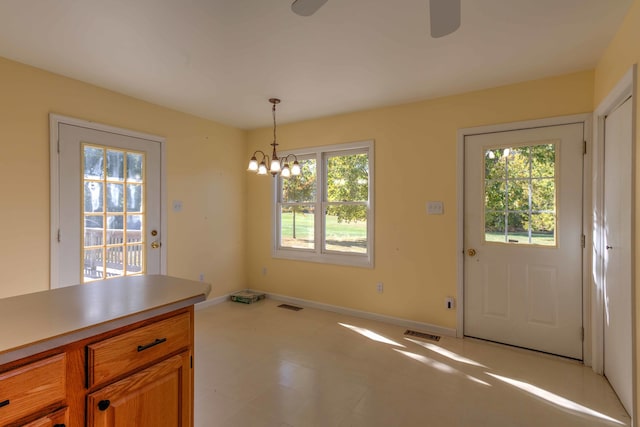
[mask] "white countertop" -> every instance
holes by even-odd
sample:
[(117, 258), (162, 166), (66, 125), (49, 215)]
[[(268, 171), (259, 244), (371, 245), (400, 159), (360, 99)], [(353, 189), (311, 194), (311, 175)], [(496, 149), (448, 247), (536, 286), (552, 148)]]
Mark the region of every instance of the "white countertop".
[(205, 301), (212, 287), (208, 284), (166, 276), (149, 275), (118, 278), (0, 299), (0, 322), (2, 326), (0, 334), (0, 365), (20, 358), (25, 357), (148, 318)]

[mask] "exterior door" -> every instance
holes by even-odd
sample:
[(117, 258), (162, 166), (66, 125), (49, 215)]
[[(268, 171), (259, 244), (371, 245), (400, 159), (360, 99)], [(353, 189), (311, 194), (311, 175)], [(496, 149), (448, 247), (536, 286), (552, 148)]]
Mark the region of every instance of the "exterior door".
[(632, 101), (629, 99), (605, 118), (604, 165), (604, 231), (605, 239), (603, 292), (604, 290), (604, 373), (615, 390), (628, 413), (632, 414), (632, 346), (631, 235), (632, 224), (631, 213), (631, 202), (633, 198), (631, 186), (632, 146)]
[(114, 131), (98, 130), (75, 124), (58, 123), (59, 149), (59, 214), (57, 287), (61, 287), (120, 276), (146, 274), (159, 274), (161, 269), (160, 233), (161, 229), (161, 149), (160, 142), (121, 134)]
[(466, 136), (464, 141), (465, 159), (464, 239), (465, 245), (464, 280), (464, 335), (550, 353), (581, 360), (583, 356), (582, 289), (582, 262), (583, 151), (584, 131), (582, 123), (576, 123)]

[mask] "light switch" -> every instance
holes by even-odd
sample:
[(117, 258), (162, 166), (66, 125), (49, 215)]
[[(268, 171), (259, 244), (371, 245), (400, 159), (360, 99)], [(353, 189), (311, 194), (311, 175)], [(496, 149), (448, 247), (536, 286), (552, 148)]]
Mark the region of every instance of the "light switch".
[(441, 215), (444, 213), (443, 202), (439, 201), (429, 201), (427, 204), (427, 211), (428, 215)]
[(176, 212), (180, 212), (182, 209), (182, 201), (178, 200), (174, 200), (172, 203), (173, 207), (173, 211)]

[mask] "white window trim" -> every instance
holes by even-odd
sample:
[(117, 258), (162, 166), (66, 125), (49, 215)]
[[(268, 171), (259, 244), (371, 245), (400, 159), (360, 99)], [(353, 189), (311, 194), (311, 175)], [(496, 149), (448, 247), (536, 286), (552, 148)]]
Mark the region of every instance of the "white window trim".
[(323, 160), (323, 155), (361, 149), (368, 153), (369, 171), (368, 203), (369, 211), (367, 223), (367, 254), (354, 254), (331, 251), (322, 251), (324, 244), (324, 221), (323, 208), (315, 209), (315, 240), (316, 244), (314, 249), (278, 248), (278, 240), (280, 225), (278, 210), (278, 179), (273, 179), (272, 192), (272, 258), (306, 261), (312, 262), (370, 268), (374, 268), (374, 218), (375, 214), (374, 203), (374, 184), (375, 180), (374, 165), (374, 140), (363, 141), (332, 145), (304, 148), (282, 152), (282, 156), (293, 154), (299, 157), (312, 155), (316, 157), (317, 167), (317, 173), (322, 173), (322, 186), (317, 187), (315, 205), (322, 207), (326, 205), (324, 198), (326, 175), (324, 165), (320, 166)]

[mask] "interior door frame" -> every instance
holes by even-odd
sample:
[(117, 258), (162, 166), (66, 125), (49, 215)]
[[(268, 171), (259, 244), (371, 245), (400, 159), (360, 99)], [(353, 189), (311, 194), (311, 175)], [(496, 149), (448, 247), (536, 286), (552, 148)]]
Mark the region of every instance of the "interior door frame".
[(636, 151), (635, 144), (636, 139), (637, 95), (637, 63), (630, 68), (606, 97), (601, 102), (593, 114), (593, 138), (594, 144), (592, 188), (593, 207), (593, 231), (592, 252), (593, 266), (591, 278), (592, 298), (593, 351), (592, 368), (597, 374), (603, 374), (604, 370), (604, 293), (603, 289), (604, 273), (604, 258), (597, 255), (603, 252), (605, 243), (604, 226), (604, 188), (605, 118), (628, 98), (632, 96), (632, 149), (631, 186), (632, 199), (631, 204), (631, 298), (632, 302), (631, 313), (632, 317), (631, 334), (632, 364), (631, 368), (632, 376), (632, 398), (633, 410), (632, 425), (636, 425), (637, 404), (636, 399), (637, 394), (636, 345), (636, 334), (635, 243), (636, 239), (635, 212), (636, 171), (635, 166)]
[[(117, 127), (56, 114), (51, 112), (49, 116), (50, 134), (50, 290), (59, 287), (58, 279), (60, 254), (58, 247), (58, 234), (60, 226), (60, 219), (59, 215), (60, 209), (59, 199), (60, 195), (59, 168), (59, 125), (72, 125), (98, 131), (108, 132), (125, 136), (149, 140), (160, 144), (160, 202), (161, 236), (167, 236), (167, 208), (166, 185), (166, 139), (162, 137)], [(166, 244), (159, 248), (160, 252), (161, 274), (166, 274), (167, 267), (166, 262), (167, 255)]]
[[(591, 114), (579, 114), (516, 122), (459, 129), (457, 133), (457, 207), (458, 211), (457, 250), (457, 319), (456, 336), (462, 339), (464, 335), (464, 216), (465, 147), (465, 137), (474, 135), (560, 125), (581, 123), (584, 127), (584, 135), (587, 147), (591, 147)], [(583, 310), (582, 308), (584, 334), (583, 347), (583, 362), (588, 365), (591, 361), (591, 356), (590, 299), (589, 283), (591, 260), (591, 251), (583, 249), (582, 291), (583, 295)], [(583, 210), (582, 227), (585, 238), (585, 249), (590, 247), (592, 225), (591, 218), (591, 158), (593, 150), (587, 149), (583, 163)]]

